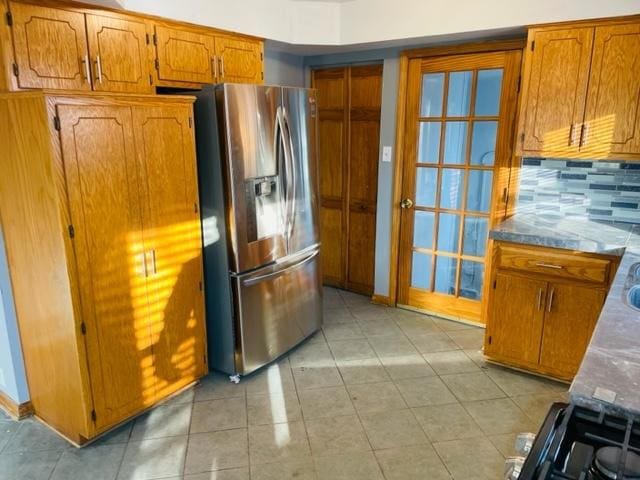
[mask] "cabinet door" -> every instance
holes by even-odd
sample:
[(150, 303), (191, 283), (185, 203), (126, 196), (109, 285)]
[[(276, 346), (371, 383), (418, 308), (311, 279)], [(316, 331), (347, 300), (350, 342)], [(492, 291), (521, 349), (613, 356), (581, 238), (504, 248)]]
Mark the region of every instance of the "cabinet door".
[(640, 90), (640, 23), (596, 27), (593, 56), (587, 101), (585, 125), (580, 149), (591, 153), (598, 158), (612, 156), (616, 158), (626, 155), (640, 157), (640, 103), (638, 97)]
[(146, 201), (143, 215), (144, 241), (148, 254), (149, 269), (148, 284), (150, 316), (154, 359), (153, 366), (158, 398), (162, 398), (200, 377), (206, 372), (203, 294), (202, 289), (202, 248), (195, 162), (195, 149), (193, 131), (190, 125), (191, 105), (133, 108), (136, 144), (140, 167), (144, 173), (142, 191)]
[(500, 273), (496, 274), (487, 324), (485, 347), (487, 355), (506, 360), (512, 363), (528, 366), (538, 364), (540, 349), (540, 344), (542, 333), (547, 282), (538, 280), (534, 280), (519, 276)]
[(93, 69), (94, 90), (101, 91), (124, 92), (138, 93), (153, 92), (153, 88), (150, 82), (149, 71), (149, 58), (146, 40), (146, 24), (141, 20), (126, 20), (96, 15), (86, 15), (89, 50)]
[(198, 31), (173, 27), (155, 26), (156, 37), (155, 39), (156, 45), (158, 77), (160, 81), (170, 81), (192, 83), (213, 83), (215, 78), (214, 66), (215, 62), (215, 40), (213, 36), (204, 34)]
[(148, 371), (152, 364), (142, 229), (142, 215), (138, 193), (139, 185), (134, 145), (133, 126), (129, 107), (59, 105), (57, 109), (61, 127), (60, 134), (71, 220), (75, 230), (74, 243), (82, 317), (86, 325), (86, 341), (97, 430), (114, 424), (152, 404), (155, 396), (154, 385)]
[(551, 154), (566, 155), (578, 153), (581, 124), (583, 120), (593, 38), (593, 28), (573, 28), (568, 29), (536, 31), (532, 37), (533, 51), (529, 50), (525, 61), (528, 68), (525, 72), (525, 82), (521, 112), (521, 122), (520, 131), (523, 136), (519, 143), (522, 155), (547, 155)]
[(588, 288), (567, 284), (549, 284), (548, 295), (540, 355), (540, 365), (560, 376), (567, 378), (571, 378), (576, 374), (591, 338), (592, 333), (604, 303), (605, 294), (603, 290)]
[(223, 36), (218, 36), (216, 39), (216, 53), (220, 62), (218, 82), (244, 83), (263, 83), (262, 43), (258, 41), (254, 41)]
[(28, 4), (9, 2), (13, 23), (12, 29), (15, 59), (18, 69), (18, 83), (21, 88), (42, 88), (80, 90), (91, 90), (91, 81), (87, 74), (88, 70), (87, 46), (84, 14), (60, 9), (49, 8)]

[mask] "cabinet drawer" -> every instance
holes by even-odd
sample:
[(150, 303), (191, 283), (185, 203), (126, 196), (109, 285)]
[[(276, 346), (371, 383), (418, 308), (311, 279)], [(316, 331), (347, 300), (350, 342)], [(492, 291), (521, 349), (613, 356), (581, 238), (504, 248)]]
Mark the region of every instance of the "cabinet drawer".
[(497, 264), (499, 268), (525, 271), (529, 273), (538, 273), (543, 275), (603, 284), (608, 282), (611, 264), (609, 260), (590, 257), (582, 257), (568, 253), (563, 253), (556, 250), (548, 250), (525, 248), (506, 245), (498, 245), (498, 260)]

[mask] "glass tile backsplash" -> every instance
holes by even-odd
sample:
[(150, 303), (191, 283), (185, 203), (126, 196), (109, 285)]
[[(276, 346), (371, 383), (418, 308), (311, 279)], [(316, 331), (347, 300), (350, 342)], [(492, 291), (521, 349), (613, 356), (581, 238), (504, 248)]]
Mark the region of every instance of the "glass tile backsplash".
[(534, 213), (562, 217), (574, 216), (600, 220), (640, 223), (640, 163), (615, 162), (611, 161), (584, 161), (524, 158), (522, 164), (517, 205), (517, 213)]

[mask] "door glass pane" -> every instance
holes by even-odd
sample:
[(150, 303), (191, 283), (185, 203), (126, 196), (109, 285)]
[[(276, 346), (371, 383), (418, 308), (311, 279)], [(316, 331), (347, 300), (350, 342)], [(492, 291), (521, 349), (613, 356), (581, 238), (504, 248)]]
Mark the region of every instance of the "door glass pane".
[(427, 207), (435, 207), (437, 172), (437, 168), (417, 167), (416, 184), (416, 205)]
[(442, 116), (443, 96), (444, 73), (437, 73), (433, 74), (425, 74), (422, 78), (422, 95), (420, 113), (421, 117), (438, 117)]
[(497, 121), (478, 121), (473, 124), (471, 151), (471, 165), (482, 165), (489, 166), (494, 164), (495, 158), (495, 150), (497, 127)]
[(462, 72), (454, 72), (450, 73), (449, 78), (447, 105), (447, 117), (458, 116), (467, 116), (469, 113), (469, 109), (471, 93), (471, 89), (472, 71), (464, 71)]
[(465, 160), (467, 137), (467, 122), (446, 122), (444, 154), (443, 162), (446, 164), (463, 164)]
[(477, 87), (475, 107), (475, 115), (480, 116), (493, 116), (498, 115), (499, 111), (502, 76), (502, 69), (494, 69), (490, 70), (482, 70), (478, 72)]
[(489, 212), (492, 186), (492, 178), (493, 172), (490, 170), (470, 170), (469, 175), (467, 195), (467, 202), (466, 209), (470, 211)]
[(414, 240), (413, 242), (414, 246), (431, 249), (433, 245), (433, 234), (435, 214), (432, 212), (428, 212), (416, 210), (414, 218)]
[(436, 256), (436, 266), (434, 291), (447, 294), (453, 295), (455, 294), (457, 259), (455, 258), (443, 256)]
[(460, 281), (460, 296), (463, 297), (475, 300), (481, 300), (483, 281), (484, 267), (483, 263), (465, 260), (462, 260), (461, 264)]
[(441, 122), (421, 122), (420, 125), (418, 149), (418, 163), (438, 163), (440, 142)]
[(431, 266), (432, 258), (430, 254), (426, 254), (414, 251), (412, 255), (412, 272), (411, 285), (414, 287), (424, 289), (430, 289), (431, 283)]
[(463, 184), (463, 170), (447, 168), (442, 170), (440, 202), (440, 207), (448, 209), (460, 209), (461, 205)]
[(445, 251), (457, 254), (458, 250), (460, 220), (460, 216), (455, 214), (441, 213), (439, 217), (437, 248), (440, 251)]
[(463, 242), (463, 255), (484, 256), (486, 247), (488, 223), (488, 219), (481, 217), (473, 217), (467, 216), (464, 221)]

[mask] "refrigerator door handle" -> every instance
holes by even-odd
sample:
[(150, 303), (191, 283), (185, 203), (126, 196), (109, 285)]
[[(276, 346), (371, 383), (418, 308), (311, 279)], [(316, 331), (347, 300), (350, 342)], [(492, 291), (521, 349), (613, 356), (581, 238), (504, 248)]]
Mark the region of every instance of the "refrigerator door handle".
[(256, 284), (268, 279), (281, 275), (286, 272), (292, 270), (296, 269), (306, 264), (316, 257), (319, 253), (319, 250), (316, 250), (308, 256), (301, 260), (293, 264), (288, 266), (284, 269), (275, 271), (270, 273), (254, 277), (248, 279), (243, 281), (243, 285), (248, 286)]
[[(295, 198), (295, 193), (293, 190), (293, 181), (291, 169), (292, 165), (291, 154), (285, 138), (285, 129), (286, 127), (282, 107), (279, 106), (276, 113), (278, 123), (279, 137), (283, 150), (285, 159), (284, 164), (285, 202), (285, 210), (284, 221), (285, 235), (287, 246), (287, 251), (289, 248), (289, 243), (292, 233), (292, 229), (293, 201)], [(293, 198), (292, 197), (292, 192), (294, 193)]]
[(291, 212), (289, 222), (291, 232), (293, 232), (296, 214), (297, 184), (297, 180), (296, 167), (297, 163), (294, 154), (293, 141), (291, 135), (290, 123), (286, 109), (283, 108), (283, 117), (285, 129), (283, 133), (286, 132), (286, 138), (285, 145), (289, 150), (289, 157), (291, 164), (291, 187), (292, 193)]

